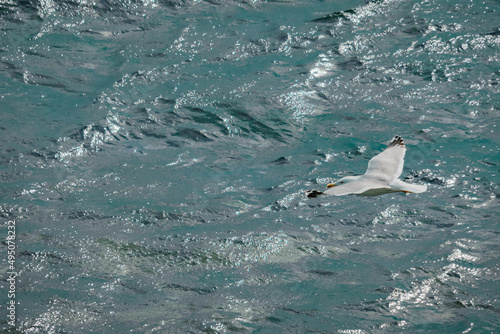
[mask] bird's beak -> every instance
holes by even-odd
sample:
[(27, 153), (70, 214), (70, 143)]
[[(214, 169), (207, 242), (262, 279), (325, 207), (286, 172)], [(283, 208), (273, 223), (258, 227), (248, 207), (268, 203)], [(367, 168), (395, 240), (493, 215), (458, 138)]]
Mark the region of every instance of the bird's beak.
[(327, 188), (331, 188), (337, 186), (336, 184), (332, 183), (328, 184), (327, 183)]

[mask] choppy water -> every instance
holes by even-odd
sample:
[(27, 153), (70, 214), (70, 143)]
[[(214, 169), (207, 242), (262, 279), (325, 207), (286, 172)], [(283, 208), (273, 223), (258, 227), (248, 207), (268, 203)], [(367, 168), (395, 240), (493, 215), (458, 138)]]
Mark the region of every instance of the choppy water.
[[(499, 246), (499, 217), (500, 3), (496, 1), (395, 0), (377, 1), (208, 1), (2, 0), (0, 4), (0, 122), (1, 238), (6, 240), (9, 221), (16, 221), (17, 329), (23, 333), (459, 333), (497, 333), (500, 327)], [(306, 199), (306, 189), (322, 189), (330, 181), (350, 173), (363, 173), (369, 160), (397, 133), (404, 137), (408, 150), (402, 178), (430, 187), (426, 194)], [(5, 333), (13, 329), (7, 322), (7, 243), (1, 245), (1, 323)]]

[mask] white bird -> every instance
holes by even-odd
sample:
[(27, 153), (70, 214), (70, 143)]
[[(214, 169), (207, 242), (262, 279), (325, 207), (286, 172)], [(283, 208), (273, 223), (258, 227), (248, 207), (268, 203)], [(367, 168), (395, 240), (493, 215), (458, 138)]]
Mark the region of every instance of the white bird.
[(324, 192), (313, 190), (307, 191), (307, 197), (314, 198), (320, 195), (327, 195), (340, 196), (350, 194), (354, 194), (366, 196), (375, 196), (394, 192), (415, 193), (421, 193), (427, 190), (427, 185), (412, 184), (406, 183), (398, 179), (402, 172), (404, 163), (404, 158), (406, 150), (402, 137), (395, 136), (384, 151), (374, 157), (369, 161), (367, 170), (364, 175), (353, 176), (349, 176), (342, 178), (338, 181), (327, 185), (328, 189)]

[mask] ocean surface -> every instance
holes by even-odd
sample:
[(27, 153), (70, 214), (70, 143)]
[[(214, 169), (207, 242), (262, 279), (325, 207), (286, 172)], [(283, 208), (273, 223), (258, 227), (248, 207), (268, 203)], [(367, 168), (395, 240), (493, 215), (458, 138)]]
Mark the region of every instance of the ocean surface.
[[(496, 0), (247, 1), (241, 0), (0, 0), (0, 333), (407, 333), (500, 333), (500, 128), (500, 2)], [(320, 189), (342, 176), (364, 173), (369, 159), (383, 150), (394, 135), (402, 135), (408, 149), (401, 179), (429, 187), (423, 194), (391, 194), (374, 197), (351, 196), (306, 198), (307, 189)], [(15, 327), (10, 322), (7, 304), (15, 302)], [(8, 280), (12, 272), (18, 273), (15, 283)], [(15, 246), (14, 260), (7, 254)]]

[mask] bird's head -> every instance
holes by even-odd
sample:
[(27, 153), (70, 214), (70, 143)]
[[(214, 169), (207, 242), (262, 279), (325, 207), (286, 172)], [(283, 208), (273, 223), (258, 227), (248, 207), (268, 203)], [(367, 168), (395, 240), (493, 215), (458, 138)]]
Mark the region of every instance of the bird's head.
[(333, 183), (328, 184), (327, 187), (327, 188), (331, 188), (337, 186), (338, 186), (352, 182), (357, 180), (358, 178), (358, 176), (346, 176), (337, 181)]

